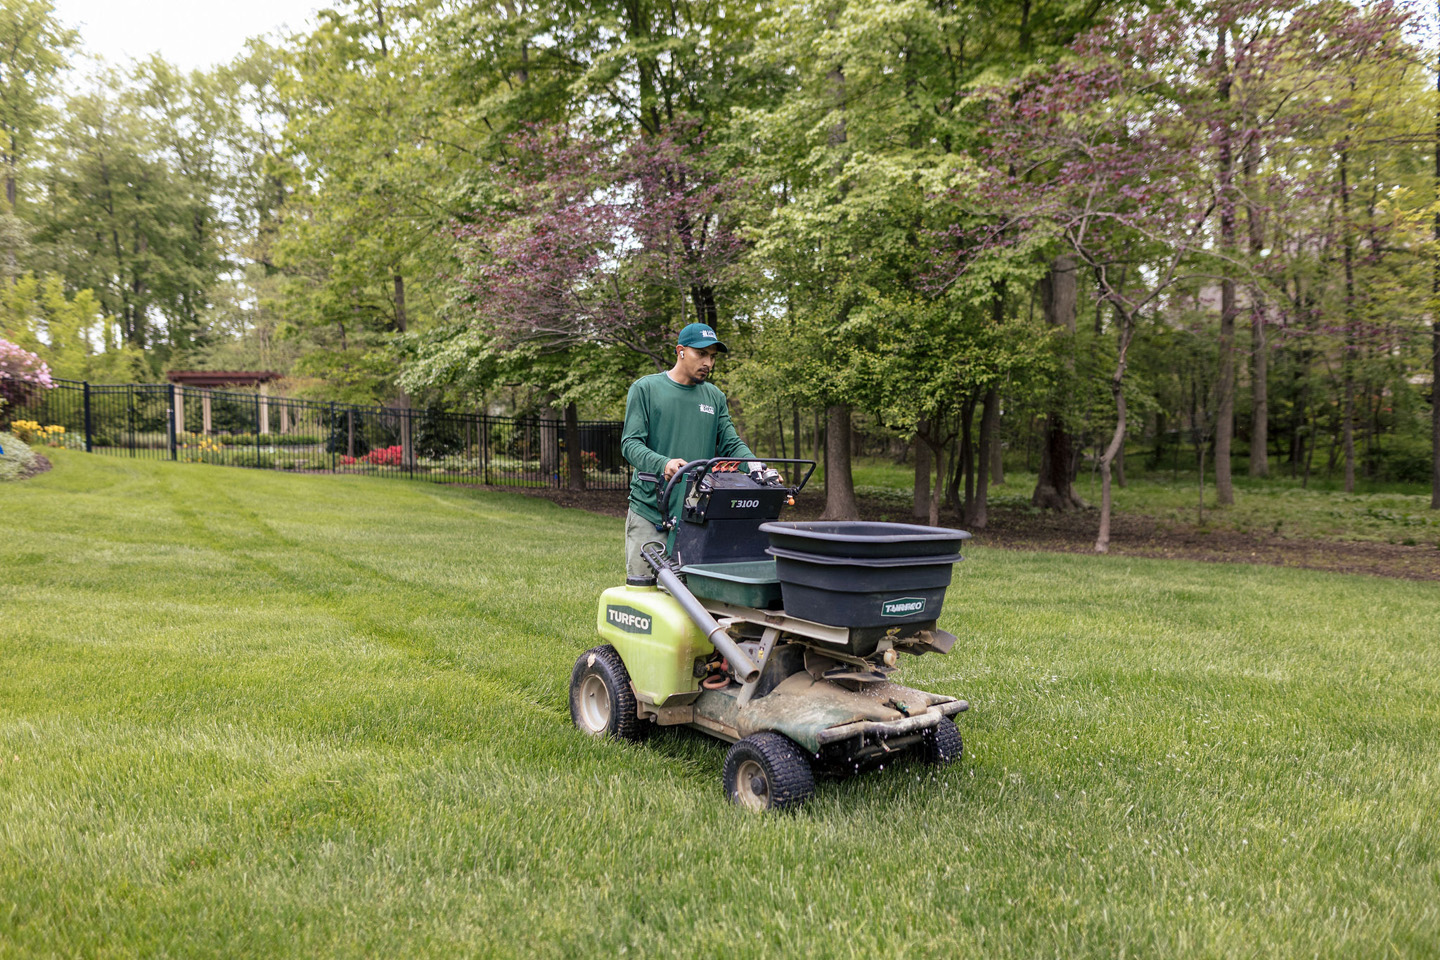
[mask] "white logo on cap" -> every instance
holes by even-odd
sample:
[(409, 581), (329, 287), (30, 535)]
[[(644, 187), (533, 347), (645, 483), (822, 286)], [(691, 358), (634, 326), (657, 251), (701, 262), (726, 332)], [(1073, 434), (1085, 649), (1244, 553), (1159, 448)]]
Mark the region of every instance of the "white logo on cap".
[(712, 339), (716, 339), (717, 337), (716, 333), (712, 330), (707, 329), (700, 332), (703, 337)]

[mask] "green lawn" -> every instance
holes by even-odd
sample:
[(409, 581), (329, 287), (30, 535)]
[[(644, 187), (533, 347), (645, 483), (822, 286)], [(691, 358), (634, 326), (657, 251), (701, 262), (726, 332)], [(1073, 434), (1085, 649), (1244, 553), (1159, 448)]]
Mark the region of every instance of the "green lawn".
[(849, 781), (825, 781), (799, 814), (757, 818), (727, 806), (718, 785), (724, 746), (697, 735), (667, 730), (639, 746), (588, 742), (569, 725), (565, 687), (575, 655), (593, 643), (595, 595), (620, 577), (621, 523), (517, 496), (361, 477), (300, 476), (58, 453), (54, 472), (0, 490), (0, 956), (836, 956), (840, 957), (1433, 956), (1440, 941), (1440, 593), (1434, 585), (1281, 569), (974, 549), (958, 571), (942, 625), (963, 638), (952, 655), (907, 661), (906, 681), (967, 699), (965, 761), (937, 772), (909, 762)]

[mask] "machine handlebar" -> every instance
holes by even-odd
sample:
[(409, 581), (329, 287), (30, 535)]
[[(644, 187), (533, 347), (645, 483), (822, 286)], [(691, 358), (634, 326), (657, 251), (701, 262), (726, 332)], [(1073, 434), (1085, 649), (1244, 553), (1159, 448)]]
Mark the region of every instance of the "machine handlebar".
[(808, 482), (817, 466), (817, 461), (806, 459), (790, 459), (786, 458), (761, 460), (757, 458), (718, 457), (691, 461), (680, 467), (664, 485), (657, 502), (659, 512), (663, 519), (656, 529), (667, 531), (675, 525), (678, 518), (669, 514), (670, 495), (675, 485), (682, 477), (694, 470), (697, 484), (709, 472), (731, 472), (714, 468), (724, 464), (737, 464), (752, 460), (769, 464), (781, 463), (808, 464), (810, 469), (806, 472), (798, 484), (785, 487), (792, 497), (800, 492)]

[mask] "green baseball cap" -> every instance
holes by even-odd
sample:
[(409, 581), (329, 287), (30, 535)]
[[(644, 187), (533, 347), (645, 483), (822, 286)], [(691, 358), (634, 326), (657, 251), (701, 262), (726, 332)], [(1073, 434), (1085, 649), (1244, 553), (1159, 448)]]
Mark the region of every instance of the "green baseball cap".
[(696, 322), (687, 325), (681, 331), (677, 341), (678, 345), (687, 347), (704, 348), (712, 346), (718, 347), (719, 352), (728, 352), (728, 348), (719, 340), (717, 334), (708, 324)]

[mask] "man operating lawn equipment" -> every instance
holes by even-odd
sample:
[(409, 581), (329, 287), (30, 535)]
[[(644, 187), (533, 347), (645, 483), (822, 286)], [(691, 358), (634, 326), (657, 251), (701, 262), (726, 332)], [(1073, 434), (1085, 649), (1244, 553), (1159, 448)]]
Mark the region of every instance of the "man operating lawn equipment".
[(592, 736), (639, 741), (651, 727), (685, 725), (730, 743), (721, 779), (727, 797), (751, 810), (794, 807), (811, 797), (816, 771), (845, 775), (907, 753), (934, 764), (960, 759), (964, 747), (954, 717), (968, 708), (966, 701), (895, 683), (900, 655), (948, 654), (957, 638), (937, 625), (965, 531), (887, 523), (829, 521), (781, 522), (779, 516), (805, 485), (816, 467), (814, 460), (771, 460), (805, 468), (793, 486), (754, 457), (733, 428), (722, 392), (707, 381), (717, 353), (725, 349), (711, 328), (697, 322), (681, 331), (673, 369), (637, 380), (629, 392), (622, 450), (637, 472), (629, 496), (626, 584), (602, 592), (595, 622), (602, 644), (582, 652), (570, 675), (570, 709), (577, 728)]
[(697, 322), (684, 327), (677, 338), (675, 363), (670, 370), (639, 378), (628, 390), (621, 453), (635, 469), (630, 490), (626, 529), (626, 578), (645, 579), (654, 577), (640, 553), (643, 543), (656, 539), (657, 526), (664, 521), (657, 506), (657, 492), (686, 462), (721, 457), (750, 460), (755, 456), (738, 435), (731, 420), (724, 392), (708, 381), (718, 354), (729, 351), (710, 326)]

